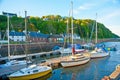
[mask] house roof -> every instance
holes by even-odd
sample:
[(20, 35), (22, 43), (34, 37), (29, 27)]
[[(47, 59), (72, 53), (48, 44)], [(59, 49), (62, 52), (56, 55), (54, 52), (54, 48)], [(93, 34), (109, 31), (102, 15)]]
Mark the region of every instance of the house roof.
[(29, 36), (31, 37), (44, 38), (48, 38), (50, 36), (47, 34), (40, 33), (38, 32), (29, 32)]
[(8, 16), (6, 15), (12, 16), (16, 16), (18, 15), (14, 13), (2, 12), (3, 15)]
[(26, 35), (22, 32), (11, 32), (10, 31), (9, 36), (24, 36)]
[[(64, 38), (60, 35), (50, 35), (37, 32), (30, 32), (27, 34), (31, 37), (38, 38)], [(13, 31), (8, 34), (11, 36), (25, 36), (25, 33), (23, 32), (17, 32)]]

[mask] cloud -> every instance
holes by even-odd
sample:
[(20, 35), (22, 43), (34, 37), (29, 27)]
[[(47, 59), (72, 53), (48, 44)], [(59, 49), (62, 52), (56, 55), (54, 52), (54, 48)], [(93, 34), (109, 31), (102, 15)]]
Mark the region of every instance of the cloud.
[(77, 9), (81, 10), (85, 10), (89, 8), (86, 6), (79, 6), (80, 7)]
[[(119, 25), (108, 25), (110, 30), (114, 33), (120, 36), (119, 26), (120, 27)], [(110, 28), (110, 26), (111, 26), (111, 27)]]
[(80, 8), (77, 9), (82, 10), (86, 10), (91, 8), (96, 5), (94, 4), (86, 3), (84, 4), (78, 7)]
[(91, 3), (86, 3), (84, 4), (73, 10), (73, 11), (75, 14), (79, 14), (80, 11), (84, 10), (88, 10), (95, 6), (95, 4)]
[(110, 19), (115, 17), (120, 16), (120, 13), (119, 15), (120, 11), (116, 11), (116, 12), (111, 13), (106, 16), (107, 19)]
[(75, 9), (73, 11), (74, 14), (79, 14), (79, 10)]
[(101, 16), (101, 20), (105, 21), (114, 20), (112, 19), (116, 18), (120, 17), (120, 13), (119, 15), (120, 11), (120, 10), (118, 10), (110, 12), (102, 17)]
[(114, 33), (118, 34), (120, 37), (120, 30), (119, 32), (120, 26), (119, 22), (120, 20), (120, 13), (119, 15), (120, 11), (120, 10), (117, 9), (113, 11), (109, 11), (108, 13), (104, 13), (101, 17), (97, 16), (99, 17), (98, 20), (100, 22), (104, 24), (105, 26), (106, 24), (106, 28), (107, 27)]

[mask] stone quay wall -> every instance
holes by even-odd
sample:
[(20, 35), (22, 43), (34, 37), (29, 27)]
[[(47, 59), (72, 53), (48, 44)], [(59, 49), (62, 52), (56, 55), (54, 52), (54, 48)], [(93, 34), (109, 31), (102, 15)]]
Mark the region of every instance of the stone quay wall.
[[(35, 53), (48, 51), (52, 51), (52, 48), (57, 45), (57, 46), (61, 46), (62, 48), (63, 44), (64, 43), (32, 43), (28, 44), (11, 44), (10, 47), (10, 54), (13, 55), (20, 55), (25, 54), (25, 51), (27, 51), (27, 53), (32, 54), (30, 53)], [(0, 54), (3, 58), (4, 57), (8, 56), (8, 46), (9, 45), (5, 44), (1, 46), (0, 50)]]

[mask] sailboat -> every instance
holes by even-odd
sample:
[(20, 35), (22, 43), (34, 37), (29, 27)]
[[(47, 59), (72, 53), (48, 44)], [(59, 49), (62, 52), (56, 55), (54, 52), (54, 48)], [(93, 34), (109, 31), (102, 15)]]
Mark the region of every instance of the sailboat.
[[(72, 49), (71, 46), (73, 45), (72, 43), (71, 45), (69, 40), (71, 35), (69, 33), (69, 18), (67, 20), (67, 31), (66, 29), (67, 33), (65, 37), (65, 41), (67, 42), (67, 48), (62, 47), (62, 48), (59, 49), (60, 53), (65, 54), (67, 54), (72, 53)], [(80, 52), (84, 52), (85, 50), (86, 49), (82, 49), (79, 47), (78, 49), (78, 45), (80, 46), (80, 44), (75, 44), (74, 43), (75, 47), (75, 51), (76, 53)], [(69, 12), (69, 16), (70, 18), (70, 10)], [(64, 45), (65, 47), (65, 42)]]
[[(7, 27), (8, 29), (7, 29), (8, 43), (8, 61), (4, 64), (0, 65), (0, 67), (5, 68), (6, 67), (10, 67), (21, 66), (25, 67), (26, 63), (27, 63), (26, 60), (19, 60), (19, 61), (14, 59), (13, 61), (12, 58), (15, 57), (20, 57), (18, 56), (11, 56), (10, 53), (10, 45), (9, 34), (9, 13), (7, 16)], [(31, 63), (31, 61), (27, 62), (30, 63)]]
[[(96, 46), (95, 50), (94, 50), (91, 52), (90, 53), (91, 58), (99, 58), (109, 56), (110, 54), (105, 48), (105, 46), (100, 47), (102, 48), (97, 48)], [(97, 43), (97, 13), (96, 15), (96, 30), (95, 30), (96, 32), (96, 36), (95, 43)]]
[(95, 21), (92, 26), (92, 29), (89, 42), (86, 43), (82, 45), (83, 48), (88, 49), (93, 49), (95, 46), (95, 44), (91, 41), (94, 29), (94, 28), (96, 21)]
[[(13, 73), (8, 76), (10, 80), (29, 80), (41, 77), (46, 75), (52, 72), (52, 68), (47, 66), (42, 66), (34, 64), (33, 64), (29, 66), (27, 66), (24, 68), (18, 71)], [(27, 27), (26, 22), (26, 13), (27, 13), (25, 10), (25, 26), (26, 28), (25, 29), (26, 31), (25, 32), (27, 36), (27, 29), (26, 25)], [(26, 57), (29, 57), (27, 55), (26, 53)], [(26, 38), (27, 40), (27, 37)], [(27, 52), (27, 51), (26, 50), (26, 52)]]
[(46, 75), (52, 72), (52, 68), (47, 66), (41, 66), (35, 65), (31, 65), (31, 66), (24, 68), (18, 71), (13, 73), (8, 76), (10, 80), (29, 80), (41, 77)]
[[(65, 54), (73, 53), (72, 52), (72, 50), (70, 46), (68, 46), (69, 42), (69, 29), (68, 24), (69, 20), (67, 18), (67, 27), (66, 32), (67, 32), (65, 36), (64, 46), (59, 49), (60, 53)], [(67, 48), (65, 48), (65, 41), (67, 45)]]
[(72, 29), (71, 27), (72, 35), (72, 55), (67, 57), (66, 60), (61, 61), (61, 65), (64, 67), (71, 67), (81, 65), (86, 63), (89, 62), (90, 58), (89, 56), (85, 56), (81, 53), (79, 54), (75, 54), (75, 48), (73, 47), (75, 47), (73, 43), (73, 2), (71, 2), (72, 10), (71, 22), (72, 20), (71, 25)]

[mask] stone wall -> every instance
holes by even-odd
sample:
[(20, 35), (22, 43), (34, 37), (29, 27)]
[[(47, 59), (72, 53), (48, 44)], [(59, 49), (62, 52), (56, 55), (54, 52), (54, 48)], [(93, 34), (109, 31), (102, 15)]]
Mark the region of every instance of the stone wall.
[[(10, 45), (10, 54), (13, 55), (13, 54), (18, 55), (19, 54), (20, 55), (21, 54), (25, 54), (26, 49), (27, 49), (27, 53), (36, 53), (40, 52), (51, 51), (54, 46), (57, 45), (59, 46), (63, 46), (63, 43), (30, 43), (32, 44), (27, 44), (27, 46), (24, 44), (20, 45), (22, 44), (17, 45), (13, 44), (15, 45)], [(8, 45), (2, 45), (0, 49), (0, 55), (3, 57), (8, 56)]]

